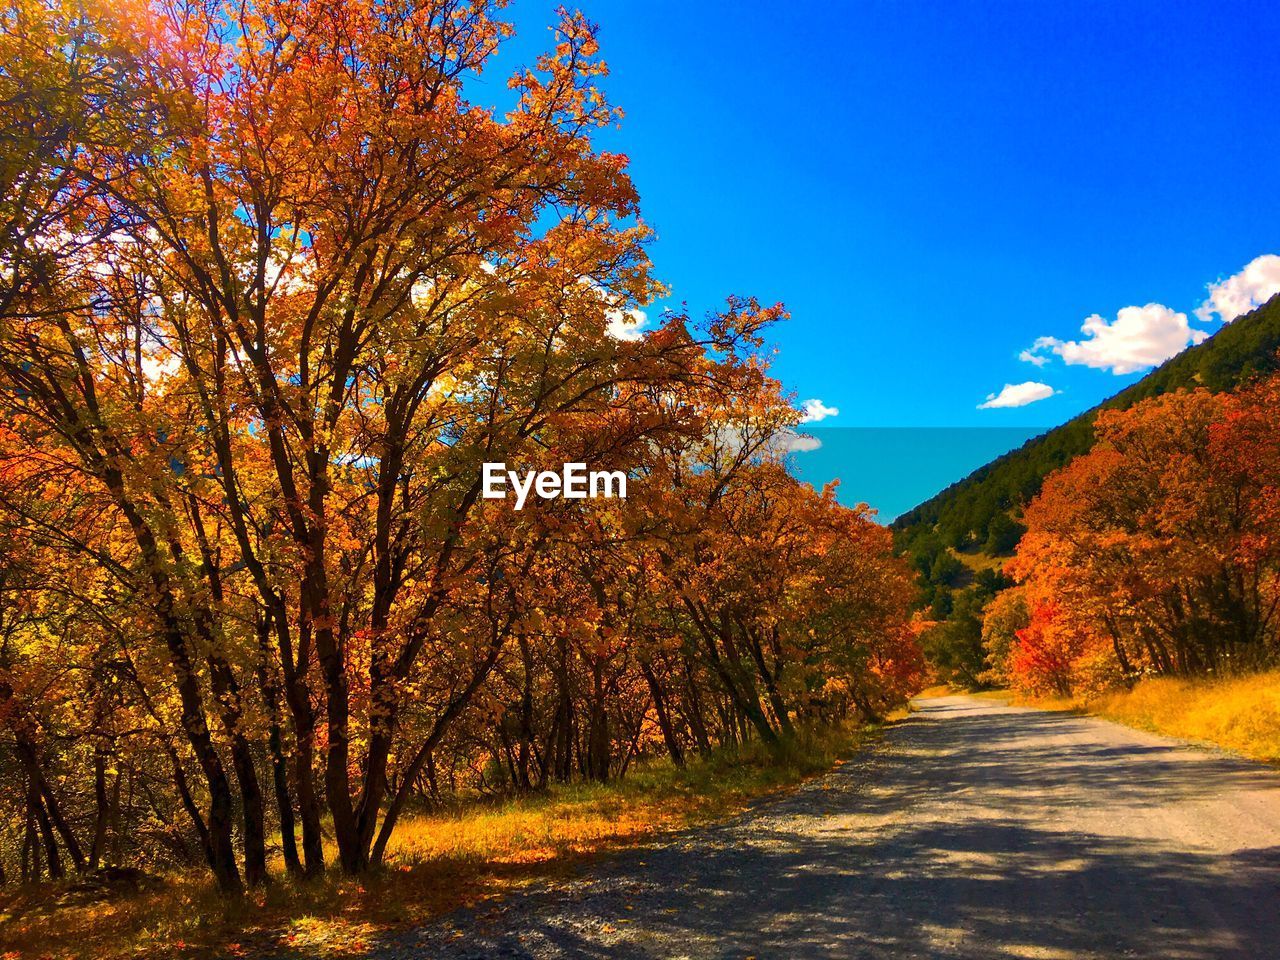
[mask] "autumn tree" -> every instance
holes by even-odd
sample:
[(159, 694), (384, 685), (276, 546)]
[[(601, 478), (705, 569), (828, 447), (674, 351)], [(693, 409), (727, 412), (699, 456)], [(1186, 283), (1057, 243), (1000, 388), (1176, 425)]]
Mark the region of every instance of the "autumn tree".
[[(0, 103), (5, 129), (0, 315), (0, 512), (3, 516), (1, 719), (26, 790), (14, 803), (51, 872), (100, 864), (107, 839), (156, 832), (147, 852), (198, 851), (225, 892), (267, 882), (268, 837), (277, 830), (286, 870), (308, 876), (325, 869), (323, 831), (331, 830), (342, 870), (355, 874), (380, 864), (401, 814), (424, 795), (478, 783), (466, 774), (502, 762), (522, 790), (556, 778), (619, 776), (638, 754), (659, 744), (673, 757), (751, 735), (776, 744), (816, 717), (874, 716), (910, 691), (919, 657), (902, 629), (908, 588), (881, 527), (788, 476), (780, 453), (800, 416), (768, 373), (763, 331), (784, 312), (737, 296), (701, 323), (677, 313), (640, 332), (637, 312), (659, 294), (626, 158), (598, 150), (594, 132), (619, 117), (603, 95), (594, 26), (562, 12), (550, 51), (509, 78), (506, 112), (471, 102), (472, 83), (511, 31), (495, 4), (404, 0), (259, 0), (241, 5), (165, 0), (66, 7), (55, 0), (10, 0), (0, 21)], [(557, 503), (521, 510), (482, 498), (482, 463), (527, 469), (574, 461), (626, 472), (638, 494), (624, 503)]]
[(1023, 582), (1031, 612), (1030, 633), (1021, 641), (1023, 665), (1053, 662), (1054, 685), (1064, 690), (1080, 682), (1087, 690), (1145, 671), (1186, 675), (1213, 674), (1260, 665), (1275, 655), (1278, 593), (1273, 509), (1276, 388), (1274, 378), (1229, 395), (1184, 390), (1147, 401), (1125, 411), (1099, 415), (1097, 448), (1052, 475), (1025, 513), (1028, 530), (1009, 569)]
[(1030, 616), (1025, 593), (1017, 587), (1011, 587), (999, 592), (984, 606), (981, 633), (984, 656), (984, 670), (978, 677), (980, 682), (997, 686), (1007, 686), (1013, 682), (1011, 658), (1019, 641), (1019, 632), (1030, 626)]

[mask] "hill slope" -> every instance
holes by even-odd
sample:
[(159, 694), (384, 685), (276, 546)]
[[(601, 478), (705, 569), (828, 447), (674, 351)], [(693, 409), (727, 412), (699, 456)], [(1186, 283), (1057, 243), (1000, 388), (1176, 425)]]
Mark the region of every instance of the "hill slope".
[(998, 554), (1018, 539), (1007, 518), (1009, 511), (1023, 505), (1038, 492), (1046, 475), (1092, 447), (1093, 421), (1099, 409), (1125, 409), (1142, 400), (1181, 388), (1202, 386), (1215, 391), (1228, 390), (1257, 373), (1278, 368), (1277, 353), (1280, 349), (1280, 295), (1222, 328), (1202, 344), (1189, 348), (1103, 403), (989, 463), (896, 519), (891, 526), (907, 547), (926, 532), (935, 532), (947, 546)]

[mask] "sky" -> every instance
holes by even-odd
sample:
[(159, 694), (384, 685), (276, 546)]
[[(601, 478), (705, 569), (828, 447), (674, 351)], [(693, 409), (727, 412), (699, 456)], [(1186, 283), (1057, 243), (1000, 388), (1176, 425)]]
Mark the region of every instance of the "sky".
[[(842, 475), (842, 500), (870, 500), (888, 517), (971, 470), (994, 454), (1095, 405), (1280, 284), (1280, 193), (1274, 187), (1280, 144), (1280, 9), (1268, 3), (930, 2), (805, 3), (578, 0), (583, 13), (599, 24), (602, 53), (612, 69), (604, 89), (627, 117), (600, 145), (629, 155), (644, 218), (657, 231), (651, 257), (674, 302), (702, 314), (734, 292), (785, 303), (793, 316), (772, 335), (779, 352), (774, 371), (817, 415), (826, 452), (798, 471), (816, 482)], [(940, 451), (932, 440), (883, 464), (863, 442), (843, 463), (826, 438), (841, 427), (964, 428), (976, 441), (966, 457)], [(508, 13), (519, 31), (484, 82), (498, 86), (504, 67), (526, 62), (550, 42), (551, 2), (515, 0)]]

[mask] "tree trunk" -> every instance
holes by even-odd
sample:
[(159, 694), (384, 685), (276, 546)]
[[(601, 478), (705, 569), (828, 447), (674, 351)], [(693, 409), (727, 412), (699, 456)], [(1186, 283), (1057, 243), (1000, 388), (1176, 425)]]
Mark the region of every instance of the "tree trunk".
[(273, 720), (270, 727), (269, 740), (273, 781), (281, 837), (282, 851), (287, 871), (292, 875), (298, 875), (304, 873), (297, 845), (294, 813), (289, 790), (287, 767), (287, 762), (283, 753), (279, 723)]
[(686, 686), (685, 714), (691, 732), (702, 756), (709, 756), (712, 750), (710, 736), (703, 713), (702, 698), (693, 675), (689, 658), (685, 655), (684, 659)]
[[(60, 804), (41, 768), (34, 745), (24, 737), (19, 736), (16, 743), (16, 750), (27, 772), (29, 781), (40, 803), (37, 809), (42, 831), (48, 826), (60, 835), (76, 870), (83, 871), (87, 864), (79, 843), (63, 814)], [(50, 869), (55, 865), (52, 855), (49, 859)], [(60, 859), (57, 866), (61, 870)]]
[(303, 872), (297, 845), (294, 811), (288, 783), (287, 762), (283, 748), (280, 720), (280, 694), (279, 687), (268, 667), (271, 613), (258, 623), (258, 637), (260, 654), (257, 673), (260, 690), (269, 720), (268, 745), (281, 839), (282, 852), (288, 874), (298, 875)]
[(96, 812), (93, 836), (88, 866), (91, 871), (99, 868), (105, 845), (106, 833), (111, 811), (106, 782), (106, 751), (100, 737), (95, 745), (94, 764), (94, 789)]
[(678, 767), (683, 767), (685, 763), (683, 751), (672, 722), (659, 681), (650, 663), (641, 662), (640, 667), (649, 687), (658, 723), (671, 759)]
[(586, 773), (589, 778), (598, 782), (605, 782), (609, 779), (611, 759), (611, 744), (602, 668), (597, 660), (592, 665), (592, 695), (588, 710), (588, 728), (586, 762)]
[(45, 849), (49, 875), (51, 879), (60, 879), (65, 876), (55, 836), (46, 810), (43, 804), (40, 792), (33, 781), (29, 789), (28, 796), (28, 807), (33, 811)]

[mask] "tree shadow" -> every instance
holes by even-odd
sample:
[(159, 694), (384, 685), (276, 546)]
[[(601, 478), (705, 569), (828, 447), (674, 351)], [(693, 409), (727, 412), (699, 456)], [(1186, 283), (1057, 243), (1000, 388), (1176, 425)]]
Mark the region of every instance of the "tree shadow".
[[(579, 881), (539, 888), (483, 910), (459, 912), (448, 923), (462, 934), (451, 940), (437, 927), (387, 939), (373, 955), (454, 958), (520, 957), (641, 958), (1160, 958), (1166, 960), (1280, 957), (1280, 778), (1267, 767), (1133, 734), (1103, 735), (1095, 722), (1068, 715), (980, 708), (940, 700), (892, 730), (885, 749), (719, 827), (692, 832), (666, 844), (609, 857)], [(1235, 796), (1262, 795), (1270, 821), (1239, 825), (1253, 845), (1185, 836), (1188, 824), (1228, 822)], [(1171, 827), (1160, 817), (1186, 805)]]

